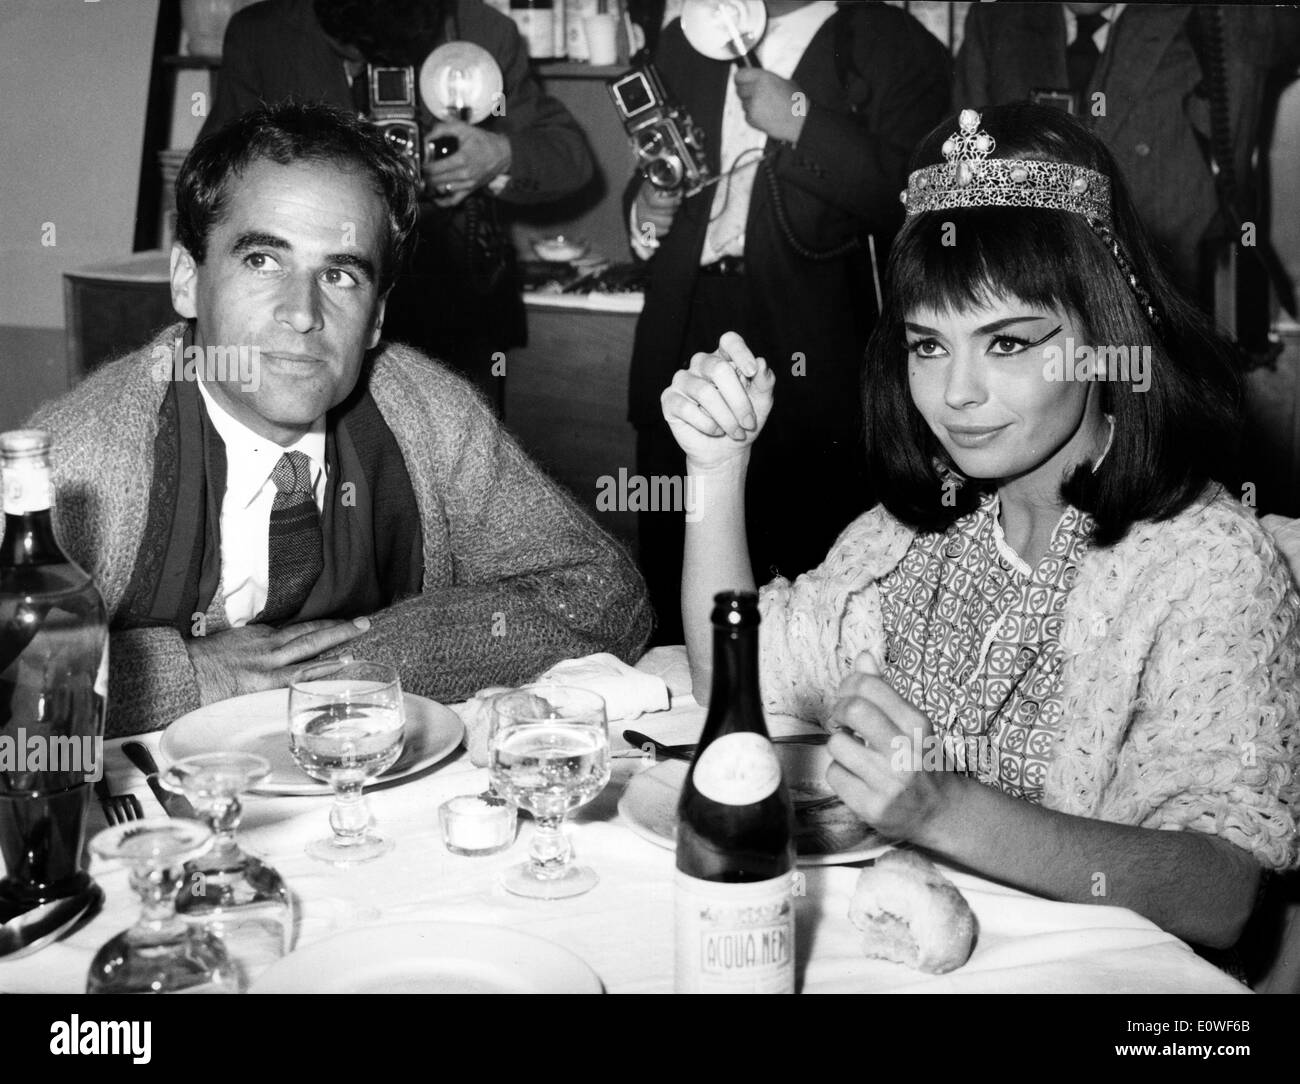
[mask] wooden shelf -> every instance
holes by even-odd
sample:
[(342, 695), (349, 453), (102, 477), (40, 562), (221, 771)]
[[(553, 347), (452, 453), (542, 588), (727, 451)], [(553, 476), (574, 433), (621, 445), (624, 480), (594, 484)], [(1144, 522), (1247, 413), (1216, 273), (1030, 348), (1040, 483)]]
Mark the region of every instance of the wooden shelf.
[[(538, 74), (546, 78), (605, 79), (621, 76), (631, 69), (625, 64), (594, 66), (585, 62), (561, 60), (540, 60), (532, 62)], [(215, 70), (221, 68), (222, 60), (221, 56), (169, 54), (160, 58), (160, 64), (171, 68), (189, 70)]]
[(543, 78), (596, 79), (603, 80), (620, 76), (629, 71), (629, 66), (625, 64), (606, 66), (594, 66), (585, 62), (558, 60), (539, 60), (533, 62), (537, 74)]
[(180, 69), (199, 70), (215, 70), (221, 66), (222, 60), (221, 56), (201, 55), (188, 55), (172, 54), (161, 57), (159, 62), (166, 66)]

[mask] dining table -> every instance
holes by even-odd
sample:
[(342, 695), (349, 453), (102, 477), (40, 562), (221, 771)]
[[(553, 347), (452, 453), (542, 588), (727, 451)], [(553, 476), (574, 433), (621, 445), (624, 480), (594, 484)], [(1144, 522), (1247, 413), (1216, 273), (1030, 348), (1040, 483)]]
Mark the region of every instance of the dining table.
[[(696, 740), (706, 715), (691, 695), (683, 648), (660, 648), (648, 654), (636, 668), (663, 677), (672, 696), (670, 709), (609, 722), (612, 778), (598, 797), (569, 817), (566, 826), (578, 859), (596, 870), (600, 882), (586, 894), (554, 901), (512, 896), (498, 883), (502, 870), (525, 859), (534, 825), (521, 814), (514, 845), (491, 856), (462, 856), (449, 852), (441, 837), (437, 808), (451, 796), (482, 793), (489, 783), (487, 768), (475, 767), (463, 746), (419, 774), (367, 789), (376, 825), (397, 842), (390, 854), (363, 864), (335, 866), (307, 857), (303, 845), (326, 833), (330, 796), (244, 796), (240, 846), (280, 872), (296, 900), (295, 947), (304, 949), (348, 930), (416, 923), (468, 923), (530, 934), (568, 950), (590, 965), (607, 993), (670, 993), (674, 990), (673, 849), (632, 829), (619, 812), (619, 800), (636, 774), (653, 769), (655, 756), (621, 737), (629, 727), (669, 744)], [(1247, 993), (1249, 989), (1193, 952), (1187, 944), (1129, 909), (1105, 904), (1076, 904), (1048, 900), (938, 863), (974, 910), (978, 930), (973, 953), (963, 966), (938, 976), (863, 954), (863, 936), (849, 919), (850, 902), (865, 861), (860, 861), (801, 868), (797, 886), (796, 985), (802, 993)], [(95, 859), (89, 869), (107, 896), (100, 913), (67, 936), (30, 956), (0, 961), (0, 992), (79, 993), (96, 949), (135, 920), (140, 908), (124, 867)], [(137, 794), (147, 817), (164, 815), (144, 777), (124, 756), (120, 740), (105, 742), (104, 765), (111, 792)], [(797, 734), (813, 724), (783, 717), (768, 718), (772, 734)], [(99, 803), (91, 802), (87, 836), (105, 826)], [(137, 736), (159, 755), (161, 732)], [(448, 705), (463, 716), (468, 705)]]

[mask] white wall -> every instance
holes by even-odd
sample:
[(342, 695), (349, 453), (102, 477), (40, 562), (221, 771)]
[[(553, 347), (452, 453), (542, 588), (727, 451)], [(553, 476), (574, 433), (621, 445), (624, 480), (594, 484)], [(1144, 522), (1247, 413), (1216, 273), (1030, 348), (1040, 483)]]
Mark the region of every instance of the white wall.
[[(0, 99), (4, 114), (0, 171), (0, 325), (63, 327), (62, 272), (78, 266), (122, 257), (131, 253), (150, 62), (158, 0), (0, 0)], [(0, 388), (15, 377), (14, 359), (0, 358)], [(54, 247), (42, 246), (43, 223), (54, 223)]]

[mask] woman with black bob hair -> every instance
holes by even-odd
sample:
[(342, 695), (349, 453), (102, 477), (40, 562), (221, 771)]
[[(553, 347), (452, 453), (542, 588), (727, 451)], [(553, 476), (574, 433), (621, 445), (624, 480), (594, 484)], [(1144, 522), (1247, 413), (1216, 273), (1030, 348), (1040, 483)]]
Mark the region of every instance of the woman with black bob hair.
[[(883, 313), (868, 349), (864, 379), (867, 455), (882, 503), (847, 526), (822, 565), (791, 582), (778, 578), (760, 591), (762, 680), (766, 709), (815, 720), (832, 729), (830, 783), (852, 809), (889, 838), (912, 843), (984, 875), (1054, 899), (1126, 905), (1194, 944), (1232, 946), (1253, 908), (1262, 871), (1300, 866), (1300, 598), (1278, 549), (1232, 492), (1241, 390), (1230, 349), (1161, 274), (1108, 150), (1067, 113), (1021, 103), (961, 113), (922, 142), (904, 196), (908, 219), (891, 252)], [(702, 701), (709, 691), (709, 604), (715, 590), (753, 588), (744, 530), (744, 477), (750, 449), (772, 407), (773, 374), (737, 335), (726, 334), (713, 354), (698, 354), (661, 397), (665, 414), (685, 452), (694, 487), (683, 568), (683, 612), (695, 691)]]
[[(942, 530), (975, 508), (988, 484), (962, 485), (953, 501), (951, 481), (955, 465), (914, 404), (908, 385), (906, 317), (921, 309), (977, 309), (994, 297), (1013, 298), (1035, 309), (1069, 311), (1082, 335), (1074, 345), (1101, 348), (1121, 372), (1094, 376), (1100, 411), (1115, 420), (1110, 450), (1095, 471), (1081, 466), (1065, 481), (1061, 496), (1095, 520), (1094, 542), (1106, 546), (1120, 539), (1137, 519), (1167, 519), (1193, 503), (1210, 479), (1235, 483), (1241, 385), (1234, 349), (1168, 280), (1154, 256), (1110, 151), (1067, 112), (1016, 102), (985, 113), (996, 124), (998, 157), (1070, 163), (1109, 180), (1110, 219), (1090, 213), (1000, 205), (945, 208), (915, 213), (895, 243), (887, 272), (892, 287), (867, 353), (863, 379), (868, 461), (886, 509), (921, 530)], [(913, 156), (913, 169), (942, 159), (942, 145), (952, 138), (951, 124), (935, 129)], [(1088, 359), (1065, 356), (1058, 379), (1077, 378)], [(933, 197), (922, 187), (917, 203)]]

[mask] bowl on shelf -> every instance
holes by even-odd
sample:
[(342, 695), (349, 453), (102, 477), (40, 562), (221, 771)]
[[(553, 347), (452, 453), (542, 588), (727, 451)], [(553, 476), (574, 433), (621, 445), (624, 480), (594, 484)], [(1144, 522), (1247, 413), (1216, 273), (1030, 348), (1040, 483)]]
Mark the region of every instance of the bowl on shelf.
[(590, 245), (588, 241), (557, 235), (556, 236), (532, 239), (531, 246), (538, 258), (546, 262), (567, 263), (580, 258), (588, 252)]

